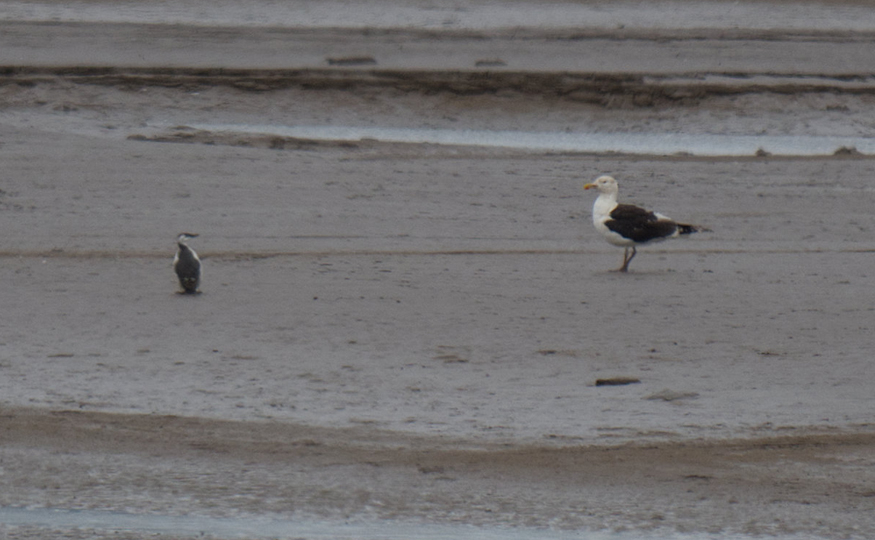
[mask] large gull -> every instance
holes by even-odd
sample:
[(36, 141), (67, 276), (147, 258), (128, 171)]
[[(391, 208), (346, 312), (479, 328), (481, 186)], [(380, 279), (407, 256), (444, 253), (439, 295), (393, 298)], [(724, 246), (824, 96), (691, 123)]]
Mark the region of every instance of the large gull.
[(600, 192), (593, 205), (593, 222), (595, 227), (611, 244), (625, 248), (623, 263), (618, 271), (627, 273), (629, 264), (636, 253), (636, 246), (660, 241), (697, 232), (709, 230), (699, 226), (679, 223), (664, 215), (634, 205), (617, 203), (618, 183), (612, 176), (601, 176), (592, 183), (585, 184), (584, 189), (596, 189)]

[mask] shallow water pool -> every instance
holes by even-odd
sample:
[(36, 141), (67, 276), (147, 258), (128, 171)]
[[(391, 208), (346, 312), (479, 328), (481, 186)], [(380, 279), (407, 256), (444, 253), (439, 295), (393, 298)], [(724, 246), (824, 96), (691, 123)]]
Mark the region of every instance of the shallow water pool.
[[(241, 518), (221, 518), (205, 516), (178, 516), (126, 513), (96, 510), (79, 510), (35, 508), (0, 507), (0, 532), (6, 527), (28, 526), (56, 530), (70, 529), (140, 533), (145, 535), (168, 534), (197, 537), (208, 535), (223, 538), (292, 538), (299, 540), (351, 539), (360, 540), (628, 540), (660, 539), (665, 540), (747, 540), (749, 536), (709, 534), (698, 535), (627, 532), (620, 533), (599, 531), (556, 531), (552, 530), (490, 527), (478, 527), (461, 524), (455, 525), (442, 525), (385, 521), (370, 521), (364, 522), (297, 520), (253, 517)], [(795, 536), (772, 537), (779, 540), (796, 540), (802, 538)]]
[(538, 132), (368, 127), (336, 126), (303, 126), (224, 124), (197, 124), (188, 127), (205, 131), (244, 134), (255, 134), (326, 141), (350, 141), (373, 140), (383, 142), (494, 147), (548, 151), (599, 153), (611, 152), (632, 154), (665, 155), (687, 154), (698, 156), (751, 156), (761, 151), (776, 155), (797, 156), (831, 155), (842, 149), (853, 149), (864, 154), (875, 154), (875, 138), (861, 137), (768, 135), (724, 135), (669, 133), (626, 133)]

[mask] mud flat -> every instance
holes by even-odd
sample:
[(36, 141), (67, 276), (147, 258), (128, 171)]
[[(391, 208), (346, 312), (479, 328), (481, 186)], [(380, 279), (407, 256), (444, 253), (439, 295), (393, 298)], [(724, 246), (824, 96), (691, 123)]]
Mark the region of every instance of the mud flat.
[[(426, 18), (418, 25), (358, 29), (346, 19), (307, 26), (256, 23), (272, 6), (257, 3), (252, 25), (218, 20), (198, 2), (183, 2), (173, 25), (146, 9), (138, 19), (119, 19), (109, 3), (84, 2), (82, 11), (10, 3), (0, 21), (1, 260), (0, 399), (0, 533), (10, 538), (192, 537), (188, 520), (177, 535), (164, 526), (175, 517), (198, 519), (212, 536), (274, 536), (276, 523), (317, 523), (317, 529), (290, 529), (285, 537), (396, 537), (423, 523), (419, 536), (520, 534), (524, 537), (871, 538), (875, 532), (871, 359), (874, 162), (863, 145), (874, 133), (871, 25), (852, 2), (829, 4), (833, 18), (800, 18), (797, 4), (780, 2), (785, 27), (761, 26), (763, 3), (747, 3), (729, 14), (745, 23), (717, 32), (684, 19), (655, 28), (609, 8), (588, 27), (485, 25), (478, 3), (467, 12), (409, 2), (395, 8)], [(704, 156), (692, 151), (593, 152), (474, 144), (442, 144), (290, 135), (282, 129), (301, 126), (469, 134), (543, 133), (545, 137), (700, 136), (719, 143), (735, 137), (810, 138), (843, 142), (813, 154), (792, 149)], [(622, 256), (593, 232), (583, 182), (606, 172), (619, 178), (623, 197), (714, 231), (641, 250), (628, 276), (611, 272)], [(192, 245), (204, 259), (203, 295), (178, 296), (170, 262), (179, 231), (201, 233)], [(145, 516), (145, 521), (113, 521), (112, 516)]]
[[(863, 536), (871, 528), (872, 435), (809, 435), (717, 442), (664, 443), (624, 446), (576, 446), (561, 448), (521, 445), (472, 445), (470, 440), (413, 436), (361, 426), (347, 429), (328, 429), (284, 423), (235, 422), (163, 416), (4, 409), (2, 418), (4, 483), (9, 487), (0, 497), (3, 506), (68, 508), (89, 516), (89, 509), (100, 509), (106, 526), (65, 529), (62, 514), (53, 526), (43, 513), (34, 512), (34, 521), (50, 530), (24, 525), (0, 529), (8, 538), (137, 538), (117, 516), (163, 516), (165, 522), (174, 516), (200, 516), (205, 528), (218, 521), (232, 532), (234, 517), (247, 526), (260, 518), (269, 537), (306, 535), (307, 530), (324, 532), (315, 537), (390, 538), (400, 525), (433, 524), (408, 528), (403, 537), (620, 538), (681, 538), (765, 536), (846, 538)], [(281, 520), (289, 527), (281, 536), (271, 524)], [(245, 536), (265, 537), (256, 527)], [(162, 537), (178, 537), (164, 528)]]

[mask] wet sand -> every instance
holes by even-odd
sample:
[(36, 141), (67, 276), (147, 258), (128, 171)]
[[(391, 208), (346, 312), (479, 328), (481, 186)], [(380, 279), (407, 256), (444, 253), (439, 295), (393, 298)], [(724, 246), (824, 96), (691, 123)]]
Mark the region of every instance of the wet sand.
[[(639, 538), (674, 530), (683, 533), (733, 533), (760, 536), (799, 534), (834, 538), (863, 537), (871, 527), (873, 435), (793, 436), (718, 442), (661, 443), (623, 446), (573, 446), (553, 449), (526, 445), (472, 445), (471, 440), (412, 436), (367, 427), (328, 429), (284, 423), (244, 423), (166, 416), (68, 412), (51, 413), (5, 409), (1, 420), (4, 437), (16, 442), (4, 444), (4, 483), (15, 488), (0, 495), (2, 505), (83, 508), (164, 515), (260, 516), (370, 523), (377, 521), (471, 525), (479, 527), (521, 527), (537, 538), (539, 529), (570, 531), (628, 531), (627, 537)], [(116, 534), (69, 531), (55, 538), (110, 538)], [(24, 528), (3, 531), (11, 538), (45, 538)]]
[[(718, 67), (728, 42), (693, 29), (592, 29), (587, 35), (497, 32), (493, 41), (471, 30), (357, 33), (331, 28), (300, 30), (125, 25), (114, 22), (3, 22), (0, 126), (3, 324), (0, 339), (0, 463), (4, 484), (0, 506), (92, 509), (151, 514), (435, 523), (566, 531), (618, 531), (633, 535), (686, 533), (869, 538), (875, 533), (871, 372), (873, 216), (872, 158), (852, 151), (816, 157), (769, 156), (727, 157), (603, 155), (436, 145), (332, 142), (190, 128), (199, 124), (368, 126), (490, 130), (868, 136), (873, 125), (872, 82), (847, 71), (870, 60), (865, 28), (843, 33), (832, 28), (732, 30), (732, 61)], [(618, 177), (622, 197), (714, 231), (641, 250), (628, 275), (613, 273), (622, 253), (599, 238), (589, 222), (592, 199), (580, 186), (603, 172)], [(192, 245), (204, 259), (203, 295), (178, 296), (170, 263), (179, 231), (201, 233)], [(8, 538), (109, 538), (118, 534), (54, 526), (0, 526)], [(613, 55), (610, 64), (565, 48), (569, 42)], [(289, 62), (265, 53), (283, 47), (310, 51)], [(636, 378), (640, 384), (603, 387), (597, 379)], [(236, 57), (213, 46), (246, 40)], [(780, 63), (776, 49), (798, 54), (798, 63)]]

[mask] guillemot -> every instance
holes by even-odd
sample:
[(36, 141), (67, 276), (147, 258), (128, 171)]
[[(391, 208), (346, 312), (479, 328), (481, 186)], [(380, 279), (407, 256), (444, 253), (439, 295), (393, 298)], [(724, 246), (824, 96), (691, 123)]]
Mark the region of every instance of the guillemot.
[(187, 245), (187, 241), (198, 236), (197, 234), (187, 233), (181, 233), (177, 239), (178, 250), (174, 257), (173, 266), (178, 278), (184, 294), (194, 294), (199, 293), (198, 288), (200, 283), (201, 269), (201, 262), (196, 252)]

